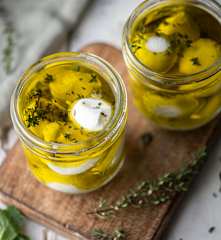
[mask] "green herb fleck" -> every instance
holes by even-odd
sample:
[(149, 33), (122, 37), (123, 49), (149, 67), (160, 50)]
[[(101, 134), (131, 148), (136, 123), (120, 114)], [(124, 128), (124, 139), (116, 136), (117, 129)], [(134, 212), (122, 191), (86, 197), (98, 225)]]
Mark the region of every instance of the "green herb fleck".
[(39, 99), (42, 95), (42, 91), (39, 89), (34, 89), (36, 90), (32, 90), (29, 95), (29, 99), (31, 100), (36, 98), (39, 102)]
[(80, 99), (84, 98), (84, 95), (80, 94), (77, 94), (78, 99)]
[(26, 122), (27, 127), (36, 127), (34, 126), (39, 125), (40, 121), (45, 118), (46, 114), (46, 113), (47, 112), (42, 109), (28, 109), (27, 115), (28, 114), (27, 118), (25, 122)]
[(75, 137), (74, 139), (73, 137), (72, 142), (77, 143), (78, 143), (78, 141)]
[(54, 81), (54, 79), (52, 75), (50, 74), (46, 74), (45, 81), (46, 83), (50, 83), (50, 82)]
[(201, 66), (201, 62), (200, 64), (199, 59), (200, 58), (196, 57), (189, 60), (193, 63), (191, 64), (194, 65)]
[(133, 43), (132, 45), (131, 43), (131, 48), (133, 53), (135, 54), (140, 48), (141, 50), (141, 46), (135, 43)]
[(91, 73), (91, 79), (88, 81), (91, 83), (97, 82), (97, 75), (93, 73), (92, 75)]
[(70, 135), (71, 137), (70, 133), (65, 133), (64, 136), (66, 139), (70, 139)]
[(80, 72), (80, 66), (78, 65), (73, 65), (72, 70), (78, 72)]
[(192, 41), (187, 38), (186, 39), (186, 35), (183, 35), (179, 33), (175, 33), (173, 34), (169, 37), (170, 43), (171, 46), (168, 48), (167, 53), (168, 55), (179, 50), (179, 52), (181, 52), (185, 49), (191, 46), (192, 42)]

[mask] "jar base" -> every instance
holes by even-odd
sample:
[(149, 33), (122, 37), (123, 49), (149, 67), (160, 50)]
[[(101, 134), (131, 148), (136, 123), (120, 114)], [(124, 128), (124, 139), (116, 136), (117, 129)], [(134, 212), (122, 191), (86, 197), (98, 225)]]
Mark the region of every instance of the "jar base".
[(55, 182), (46, 183), (44, 182), (29, 168), (32, 174), (40, 183), (49, 188), (58, 192), (60, 192), (68, 194), (82, 194), (89, 193), (95, 191), (109, 183), (119, 172), (123, 166), (125, 159), (125, 155), (123, 152), (123, 154), (119, 159), (119, 164), (115, 171), (100, 185), (94, 188), (90, 189), (80, 189), (73, 185)]

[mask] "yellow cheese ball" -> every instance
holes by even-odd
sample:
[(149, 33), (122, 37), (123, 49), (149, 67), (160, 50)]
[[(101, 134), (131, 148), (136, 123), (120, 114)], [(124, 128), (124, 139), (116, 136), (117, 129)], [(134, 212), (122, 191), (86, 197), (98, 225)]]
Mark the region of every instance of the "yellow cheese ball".
[(43, 130), (47, 124), (48, 124), (50, 123), (46, 120), (42, 120), (44, 121), (41, 121), (38, 125), (29, 127), (30, 131), (33, 133), (37, 136), (41, 138), (42, 139), (44, 139)]
[(157, 31), (157, 32), (162, 33), (166, 35), (171, 35), (176, 33), (181, 35), (183, 36), (187, 36), (188, 39), (192, 41), (197, 40), (200, 36), (200, 31), (198, 26), (193, 20), (186, 12), (182, 11), (181, 11), (167, 18), (158, 26)]
[(63, 69), (65, 70), (61, 71), (55, 75), (55, 80), (49, 84), (50, 89), (53, 96), (55, 98), (65, 102), (66, 100), (73, 101), (76, 97), (76, 93), (79, 97), (81, 96), (86, 97), (90, 95), (94, 89), (98, 88), (102, 85), (101, 84), (99, 79), (95, 79), (97, 80), (91, 83), (92, 75), (88, 73), (77, 72), (69, 70)]
[(144, 104), (144, 105), (148, 106), (148, 109), (149, 113), (159, 117), (168, 118), (178, 118), (187, 116), (194, 112), (198, 108), (199, 104), (198, 100), (192, 97), (183, 95), (171, 98), (159, 96), (155, 93), (156, 94), (147, 94), (143, 96)]
[(153, 33), (149, 34), (147, 34), (143, 40), (141, 42), (140, 46), (135, 53), (136, 56), (139, 60), (142, 63), (153, 71), (160, 73), (168, 72), (174, 65), (176, 63), (177, 59), (177, 55), (175, 52), (171, 51), (170, 45), (170, 41), (165, 36), (161, 35), (157, 35)]
[(179, 69), (180, 73), (187, 74), (193, 74), (201, 71), (204, 70), (216, 62), (221, 56), (221, 47), (218, 43), (213, 40), (204, 38), (201, 38), (190, 45), (192, 46), (183, 51), (183, 56), (180, 60), (179, 65)]
[(60, 127), (58, 123), (54, 122), (46, 124), (42, 130), (43, 136), (44, 136), (44, 140), (48, 142), (55, 141), (58, 135)]

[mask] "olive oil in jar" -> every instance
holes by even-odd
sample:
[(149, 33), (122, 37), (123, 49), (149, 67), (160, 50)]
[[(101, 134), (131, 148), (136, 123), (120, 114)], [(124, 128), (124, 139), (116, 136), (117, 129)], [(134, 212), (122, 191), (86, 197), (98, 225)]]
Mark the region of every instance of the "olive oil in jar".
[(219, 72), (221, 52), (221, 25), (215, 11), (211, 10), (206, 3), (199, 4), (203, 1), (184, 2), (182, 1), (150, 1), (150, 3), (142, 4), (132, 15), (125, 26), (123, 51), (125, 59), (131, 75), (131, 86), (133, 91), (135, 104), (147, 117), (160, 126), (165, 128), (183, 130), (196, 128), (208, 122), (220, 112), (221, 102), (221, 73)]
[[(108, 122), (111, 118), (113, 114), (115, 106), (115, 98), (110, 87), (102, 77), (96, 72), (77, 63), (68, 63), (49, 67), (43, 69), (39, 72), (35, 73), (30, 79), (30, 84), (25, 88), (20, 97), (20, 109), (22, 118), (27, 128), (35, 135), (45, 141), (66, 144), (82, 142), (94, 137), (98, 134), (99, 130), (102, 130), (102, 125)], [(82, 116), (78, 117), (78, 110)]]
[(80, 193), (94, 190), (102, 186), (113, 178), (122, 166), (124, 158), (124, 134), (127, 112), (126, 94), (124, 86), (121, 79), (109, 65), (98, 58), (87, 54), (73, 53), (58, 53), (44, 58), (27, 70), (17, 87), (12, 98), (12, 118), (14, 125), (19, 137), (23, 144), (24, 150), (27, 157), (29, 167), (34, 176), (41, 182), (49, 187), (58, 191), (69, 193)]

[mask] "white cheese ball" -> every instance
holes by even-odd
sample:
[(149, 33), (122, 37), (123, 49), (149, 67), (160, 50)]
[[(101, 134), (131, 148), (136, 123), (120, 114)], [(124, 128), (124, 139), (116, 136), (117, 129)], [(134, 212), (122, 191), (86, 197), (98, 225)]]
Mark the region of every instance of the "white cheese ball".
[(94, 166), (100, 158), (98, 157), (99, 158), (95, 158), (89, 159), (80, 165), (79, 166), (71, 167), (64, 167), (58, 166), (54, 164), (50, 163), (47, 163), (48, 167), (55, 172), (62, 175), (74, 175), (79, 174), (85, 172)]
[(72, 185), (60, 183), (54, 182), (49, 182), (51, 183), (47, 183), (47, 186), (52, 189), (60, 192), (72, 194), (77, 194), (82, 193), (82, 190), (77, 188)]
[(169, 71), (175, 64), (177, 60), (177, 53), (171, 48), (171, 44), (169, 39), (166, 36), (162, 35), (158, 35), (152, 33), (148, 34), (147, 34), (141, 42), (140, 48), (135, 52), (135, 54), (139, 61), (149, 68), (153, 71), (160, 73), (165, 73)]
[(153, 36), (149, 38), (146, 44), (147, 44), (147, 48), (152, 52), (159, 53), (165, 52), (170, 46), (170, 44), (168, 40), (162, 37), (158, 36)]
[(92, 132), (100, 131), (104, 129), (107, 124), (110, 120), (112, 115), (112, 105), (105, 101), (100, 99), (90, 98), (83, 98), (75, 102), (71, 111), (71, 116), (80, 126), (89, 131)]

